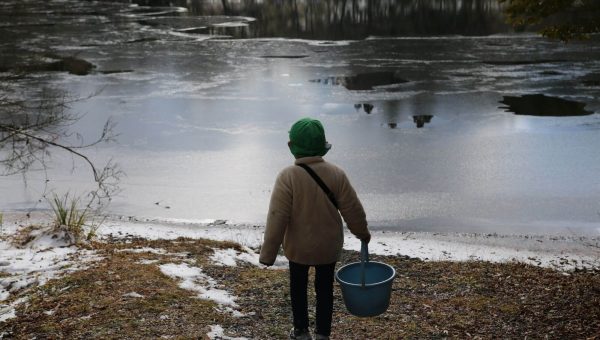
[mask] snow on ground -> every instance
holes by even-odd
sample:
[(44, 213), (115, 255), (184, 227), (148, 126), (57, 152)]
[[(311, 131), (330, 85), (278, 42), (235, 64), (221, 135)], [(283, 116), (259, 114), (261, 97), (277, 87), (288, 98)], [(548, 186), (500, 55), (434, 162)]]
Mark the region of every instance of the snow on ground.
[[(518, 261), (563, 270), (585, 267), (590, 268), (600, 268), (600, 252), (598, 236), (589, 238), (563, 236), (472, 234), (409, 232), (382, 230), (372, 230), (373, 236), (369, 248), (371, 254), (411, 256), (425, 260), (448, 260), (455, 261), (482, 260), (496, 262)], [(0, 230), (0, 272), (9, 275), (0, 277), (0, 322), (15, 317), (15, 306), (27, 302), (27, 298), (15, 299), (6, 305), (1, 302), (10, 300), (11, 294), (23, 288), (36, 284), (43, 284), (50, 279), (64, 273), (84, 268), (87, 263), (101, 259), (92, 251), (82, 250), (68, 244), (63, 235), (48, 233), (41, 229), (32, 231), (33, 240), (23, 247), (17, 247), (9, 242), (9, 236), (17, 233), (21, 225), (43, 224), (48, 218), (38, 214), (31, 220), (17, 214), (11, 214)], [(187, 222), (183, 221), (140, 221), (133, 219), (126, 221), (113, 219), (106, 222), (97, 232), (100, 238), (114, 237), (119, 238), (140, 237), (148, 239), (175, 239), (180, 237), (197, 238), (236, 242), (242, 246), (241, 250), (231, 249), (214, 249), (210, 258), (215, 265), (226, 266), (236, 266), (242, 262), (262, 267), (258, 260), (258, 249), (263, 241), (264, 227), (228, 224), (224, 221)], [(247, 316), (237, 310), (236, 298), (226, 290), (218, 288), (219, 284), (199, 268), (185, 262), (164, 264), (158, 266), (163, 273), (179, 281), (179, 287), (198, 293), (198, 298), (212, 300), (218, 304), (217, 311), (237, 317)], [(119, 252), (144, 253), (183, 258), (188, 254), (168, 253), (164, 248), (123, 249)], [(211, 339), (227, 339), (240, 340), (245, 338), (227, 337), (221, 325), (211, 325), (211, 331), (206, 335)], [(360, 241), (346, 231), (345, 248), (360, 251)], [(273, 269), (286, 269), (288, 264), (286, 258), (279, 255)], [(123, 296), (132, 299), (144, 299), (139, 293), (132, 291)], [(145, 264), (156, 264), (157, 260), (141, 260)]]
[(147, 239), (161, 239), (172, 240), (181, 237), (186, 237), (195, 239), (202, 238), (220, 241), (232, 241), (244, 246), (255, 248), (262, 243), (262, 239), (263, 227), (246, 226), (242, 227), (234, 225), (226, 224), (225, 221), (206, 221), (205, 223), (180, 221), (146, 221), (138, 220), (124, 221), (113, 219), (115, 220), (106, 220), (104, 224), (96, 233), (100, 236), (111, 236), (117, 238), (123, 238), (128, 236), (135, 236)]
[[(444, 260), (457, 261), (480, 260), (496, 262), (518, 261), (561, 270), (571, 270), (577, 268), (600, 268), (600, 250), (598, 237), (534, 235), (506, 235), (410, 232), (383, 230), (372, 230), (373, 236), (369, 248), (371, 254), (400, 255), (419, 258), (425, 260)], [(32, 231), (33, 240), (23, 247), (16, 247), (8, 241), (8, 235), (14, 235), (21, 225), (43, 224), (49, 218), (43, 213), (32, 214), (32, 218), (25, 218), (23, 214), (10, 213), (4, 215), (4, 223), (0, 229), (0, 272), (5, 273), (0, 279), (0, 321), (14, 316), (14, 307), (23, 300), (13, 301), (9, 304), (1, 302), (10, 300), (11, 294), (23, 288), (36, 284), (43, 284), (50, 279), (66, 272), (74, 271), (84, 267), (88, 262), (99, 260), (93, 252), (68, 246), (62, 235), (47, 233), (41, 229)], [(215, 249), (211, 259), (216, 265), (235, 266), (242, 262), (260, 266), (257, 250), (262, 242), (265, 227), (228, 224), (224, 221), (158, 221), (130, 219), (126, 221), (114, 218), (108, 220), (97, 232), (101, 238), (114, 237), (118, 238), (139, 237), (150, 239), (175, 239), (180, 237), (201, 238), (223, 241), (232, 241), (242, 245), (242, 251), (231, 249)], [(235, 298), (225, 290), (217, 289), (216, 281), (203, 273), (201, 269), (183, 263), (162, 265), (161, 270), (181, 281), (181, 287), (198, 292), (199, 297), (216, 301), (220, 306), (220, 310), (236, 316), (244, 316), (231, 307), (236, 307)], [(163, 248), (122, 249), (123, 252), (147, 252), (162, 255), (185, 257), (186, 254), (168, 254)], [(345, 248), (358, 251), (361, 243), (346, 230)], [(269, 268), (282, 269), (287, 268), (287, 261), (283, 256), (279, 256), (274, 266)], [(156, 262), (150, 259), (147, 264)]]
[(209, 339), (230, 340), (247, 340), (247, 338), (243, 337), (231, 337), (224, 335), (224, 329), (219, 325), (211, 325), (210, 327), (211, 329), (209, 333), (207, 333), (207, 335)]
[[(246, 262), (259, 267), (264, 266), (259, 261), (259, 254), (250, 248), (243, 245), (243, 253), (232, 248), (222, 249), (213, 249), (213, 254), (210, 258), (216, 265), (225, 266), (230, 266), (234, 267), (237, 266), (238, 261)], [(269, 267), (269, 269), (288, 269), (288, 260), (283, 256), (278, 256), (273, 266)]]
[(227, 306), (238, 307), (234, 300), (237, 298), (225, 290), (216, 288), (218, 285), (216, 281), (211, 277), (203, 273), (201, 268), (197, 267), (192, 267), (185, 263), (177, 264), (171, 263), (158, 266), (164, 274), (180, 281), (179, 286), (184, 289), (193, 291), (199, 293), (198, 298), (211, 300), (222, 306)]
[[(504, 262), (515, 261), (562, 270), (571, 270), (577, 268), (600, 268), (600, 237), (533, 235), (515, 235), (413, 232), (382, 230), (372, 230), (373, 237), (369, 247), (369, 253), (383, 255), (400, 255), (429, 260), (442, 260), (457, 261), (480, 260), (495, 262)], [(248, 249), (258, 249), (262, 242), (265, 227), (226, 224), (222, 222), (189, 223), (183, 222), (171, 223), (163, 221), (109, 221), (97, 233), (103, 237), (123, 237), (132, 236), (153, 239), (174, 239), (178, 237), (203, 238), (222, 241), (232, 241), (240, 244)], [(249, 262), (258, 265), (258, 255), (252, 250), (241, 253), (229, 250), (215, 252), (212, 260), (223, 265), (230, 265), (239, 260)], [(346, 230), (344, 248), (351, 250), (360, 250), (360, 242)], [(284, 268), (288, 265), (285, 257), (279, 257), (275, 267)]]
[(17, 224), (4, 224), (0, 230), (0, 287), (0, 323), (14, 316), (14, 308), (27, 300), (18, 299), (9, 303), (2, 303), (9, 300), (12, 295), (25, 288), (35, 285), (43, 285), (49, 280), (58, 276), (85, 268), (90, 263), (101, 259), (93, 251), (81, 249), (70, 245), (63, 232), (54, 233), (45, 228), (33, 229), (30, 234), (30, 241), (22, 246), (17, 246), (12, 243), (9, 236), (15, 235), (21, 227)]
[(150, 253), (154, 254), (161, 255), (167, 254), (166, 250), (161, 248), (157, 248), (141, 247), (143, 248), (127, 249), (119, 249), (115, 251), (118, 252), (139, 253)]
[(233, 267), (237, 266), (237, 259), (240, 254), (241, 253), (232, 248), (226, 249), (213, 249), (214, 253), (210, 258), (215, 264), (223, 266), (229, 266)]
[[(520, 235), (453, 234), (422, 233), (410, 232), (388, 232), (382, 233), (375, 232), (369, 246), (370, 253), (385, 255), (405, 255), (426, 260), (440, 260), (459, 261), (480, 260), (492, 262), (505, 262), (516, 261), (566, 271), (578, 268), (600, 268), (600, 248), (578, 238)], [(345, 244), (346, 249), (360, 250), (360, 241), (351, 237), (346, 237)]]
[[(165, 250), (166, 249), (158, 248), (143, 247), (141, 248), (121, 249), (117, 249), (116, 252), (125, 253), (148, 253), (172, 257), (179, 257), (184, 258), (188, 257), (189, 253), (185, 252), (177, 253), (170, 253)], [(144, 264), (148, 264), (156, 262), (156, 260), (142, 260), (137, 263)]]
[(122, 295), (123, 297), (136, 298), (144, 298), (144, 296), (136, 292), (130, 292)]
[[(16, 307), (19, 305), (28, 301), (28, 298), (20, 298), (7, 305), (4, 305), (0, 304), (0, 322), (3, 322), (9, 319), (16, 317)], [(0, 339), (2, 339), (1, 335)]]

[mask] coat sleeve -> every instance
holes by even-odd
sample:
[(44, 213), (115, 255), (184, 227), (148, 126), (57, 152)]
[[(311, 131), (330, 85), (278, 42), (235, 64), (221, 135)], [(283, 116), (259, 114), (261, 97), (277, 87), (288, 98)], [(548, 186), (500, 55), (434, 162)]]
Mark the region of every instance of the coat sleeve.
[(292, 195), (291, 184), (287, 177), (285, 172), (281, 172), (278, 176), (273, 189), (270, 202), (264, 238), (260, 253), (259, 262), (265, 265), (271, 265), (275, 262), (279, 249), (284, 237), (286, 229), (290, 221), (292, 206)]
[(340, 193), (338, 198), (339, 210), (350, 231), (358, 238), (362, 240), (370, 237), (370, 233), (368, 229), (365, 211), (355, 191), (345, 173), (342, 172), (342, 179), (340, 189)]

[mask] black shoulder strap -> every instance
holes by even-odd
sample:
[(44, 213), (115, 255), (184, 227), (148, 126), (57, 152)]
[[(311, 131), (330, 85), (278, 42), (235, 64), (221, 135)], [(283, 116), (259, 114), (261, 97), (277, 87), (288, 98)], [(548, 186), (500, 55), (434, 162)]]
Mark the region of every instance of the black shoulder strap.
[(331, 202), (336, 208), (337, 209), (339, 209), (337, 201), (334, 194), (333, 193), (322, 180), (308, 165), (304, 164), (295, 164), (301, 167), (309, 173), (309, 174), (323, 190)]

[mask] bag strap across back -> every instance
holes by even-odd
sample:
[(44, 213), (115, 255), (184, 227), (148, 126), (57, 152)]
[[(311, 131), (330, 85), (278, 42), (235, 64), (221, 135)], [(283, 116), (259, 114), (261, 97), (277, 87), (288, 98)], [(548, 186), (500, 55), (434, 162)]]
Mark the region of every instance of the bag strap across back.
[(337, 209), (339, 209), (337, 201), (334, 194), (333, 193), (322, 180), (314, 171), (314, 170), (307, 165), (305, 164), (295, 164), (301, 167), (309, 173), (309, 174), (321, 188), (325, 193), (331, 202), (336, 208)]

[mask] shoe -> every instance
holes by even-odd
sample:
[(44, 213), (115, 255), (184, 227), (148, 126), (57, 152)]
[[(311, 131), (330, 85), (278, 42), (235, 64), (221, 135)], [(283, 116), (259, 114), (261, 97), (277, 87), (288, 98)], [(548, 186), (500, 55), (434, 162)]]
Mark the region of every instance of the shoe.
[(330, 338), (331, 337), (315, 333), (315, 340), (329, 340)]
[(308, 330), (309, 329), (297, 329), (293, 328), (290, 332), (290, 339), (303, 340), (312, 340), (312, 338)]

